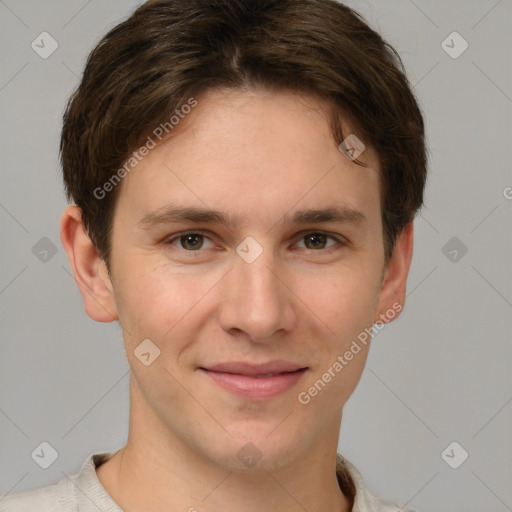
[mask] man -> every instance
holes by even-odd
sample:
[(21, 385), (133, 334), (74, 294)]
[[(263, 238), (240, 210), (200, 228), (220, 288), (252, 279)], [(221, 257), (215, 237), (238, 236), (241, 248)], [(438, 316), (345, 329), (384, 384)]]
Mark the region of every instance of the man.
[(91, 455), (73, 480), (4, 498), (0, 510), (76, 511), (108, 510), (145, 511), (393, 511), (401, 507), (371, 495), (357, 469), (336, 451), (343, 408), (361, 377), (373, 332), (401, 314), (413, 247), (413, 217), (422, 204), (426, 170), (423, 118), (395, 53), (352, 9), (332, 0), (158, 0), (145, 3), (106, 35), (89, 57), (81, 83), (67, 105), (61, 141), (61, 158), (68, 199), (74, 201), (61, 216), (61, 237), (89, 316), (99, 322), (119, 321), (131, 370), (129, 438), (124, 449)]

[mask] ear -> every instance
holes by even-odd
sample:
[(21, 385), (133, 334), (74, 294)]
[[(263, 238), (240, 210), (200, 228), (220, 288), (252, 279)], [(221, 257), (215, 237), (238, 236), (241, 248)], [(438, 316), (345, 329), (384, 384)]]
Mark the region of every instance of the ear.
[(88, 235), (82, 222), (81, 210), (77, 205), (70, 205), (62, 213), (60, 225), (60, 233), (61, 241), (69, 259), (77, 285), (82, 295), (86, 312), (90, 318), (99, 322), (111, 322), (118, 319), (118, 313), (114, 298), (113, 287), (104, 262), (100, 257), (98, 252)]
[[(379, 295), (374, 322), (379, 321), (385, 323), (389, 322), (398, 316), (402, 310), (405, 303), (406, 293), (406, 284), (412, 258), (413, 248), (413, 222), (411, 221), (403, 230), (396, 240), (392, 255), (384, 274)], [(394, 315), (389, 314), (392, 310)]]

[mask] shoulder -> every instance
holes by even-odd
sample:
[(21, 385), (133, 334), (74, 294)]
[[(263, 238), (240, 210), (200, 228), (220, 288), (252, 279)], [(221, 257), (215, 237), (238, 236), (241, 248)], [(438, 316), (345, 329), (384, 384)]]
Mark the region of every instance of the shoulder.
[(371, 510), (373, 511), (378, 512), (417, 512), (417, 511), (382, 498), (374, 498), (375, 503), (377, 508)]
[(342, 468), (349, 473), (353, 484), (354, 494), (354, 500), (352, 512), (416, 512), (414, 510), (383, 498), (379, 498), (375, 496), (369, 491), (361, 474), (354, 465), (340, 454), (338, 452), (337, 465), (340, 473)]
[(105, 512), (119, 511), (97, 479), (95, 468), (113, 456), (114, 452), (104, 452), (90, 455), (82, 465), (78, 473), (73, 475), (64, 477), (56, 483), (51, 485), (17, 493), (9, 494), (0, 499), (0, 512), (83, 512), (91, 510), (101, 510)]
[[(63, 512), (66, 510), (61, 502), (62, 488), (66, 484), (62, 480), (55, 484), (27, 491), (11, 494), (6, 496), (0, 500), (0, 512)], [(69, 512), (74, 509), (68, 508)]]

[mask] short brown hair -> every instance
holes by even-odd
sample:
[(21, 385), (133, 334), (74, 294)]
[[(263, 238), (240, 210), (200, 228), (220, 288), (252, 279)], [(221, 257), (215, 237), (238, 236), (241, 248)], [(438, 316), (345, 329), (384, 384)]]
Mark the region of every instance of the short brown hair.
[(85, 227), (92, 241), (109, 268), (113, 214), (120, 186), (99, 199), (95, 191), (109, 180), (159, 124), (168, 123), (170, 115), (189, 100), (207, 90), (216, 88), (285, 90), (316, 95), (328, 100), (332, 108), (330, 128), (336, 144), (342, 143), (341, 121), (350, 119), (364, 143), (375, 148), (379, 158), (384, 249), (386, 264), (391, 256), (396, 238), (422, 205), (427, 163), (423, 116), (408, 81), (399, 54), (352, 9), (335, 0), (150, 0), (141, 6), (127, 19), (110, 30), (89, 55), (81, 83), (69, 99), (64, 115), (60, 151), (67, 197), (80, 207)]

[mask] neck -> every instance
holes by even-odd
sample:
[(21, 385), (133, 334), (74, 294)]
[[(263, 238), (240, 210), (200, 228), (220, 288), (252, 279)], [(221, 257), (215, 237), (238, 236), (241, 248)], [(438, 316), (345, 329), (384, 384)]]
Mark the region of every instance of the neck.
[(326, 430), (317, 446), (312, 446), (298, 456), (289, 456), (286, 464), (261, 470), (233, 471), (195, 451), (147, 411), (137, 410), (133, 401), (130, 410), (130, 430), (127, 445), (97, 469), (98, 478), (112, 498), (123, 509), (132, 512), (143, 512), (149, 510), (157, 512), (229, 512), (233, 511), (256, 512), (271, 510), (275, 512), (296, 512), (329, 510), (343, 512), (351, 510), (351, 501), (341, 490), (336, 475), (336, 452), (341, 418)]

